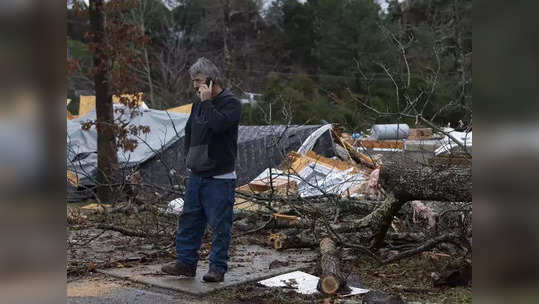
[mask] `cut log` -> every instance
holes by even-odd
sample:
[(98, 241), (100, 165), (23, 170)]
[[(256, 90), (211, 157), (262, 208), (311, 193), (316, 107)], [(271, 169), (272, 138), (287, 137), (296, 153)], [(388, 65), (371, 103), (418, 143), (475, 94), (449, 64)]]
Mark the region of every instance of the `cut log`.
[(330, 238), (325, 238), (320, 241), (320, 251), (321, 255), (320, 264), (322, 271), (317, 287), (318, 290), (326, 294), (335, 294), (340, 291), (347, 289), (347, 284), (345, 275), (341, 271), (339, 263), (338, 252), (336, 245)]
[(284, 234), (286, 233), (280, 232), (275, 234), (271, 234), (269, 238), (269, 242), (273, 245), (274, 249), (278, 250), (278, 251), (286, 249), (297, 248), (311, 248), (317, 246), (317, 244), (313, 238), (309, 237), (305, 231), (300, 233), (290, 233)]

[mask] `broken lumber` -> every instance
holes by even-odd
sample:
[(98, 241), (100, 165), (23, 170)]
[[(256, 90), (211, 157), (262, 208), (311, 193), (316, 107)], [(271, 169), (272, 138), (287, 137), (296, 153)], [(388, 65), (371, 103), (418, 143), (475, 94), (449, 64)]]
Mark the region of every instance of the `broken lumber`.
[(273, 217), (277, 220), (281, 220), (286, 221), (291, 224), (292, 224), (298, 220), (299, 218), (298, 216), (282, 214), (280, 213), (273, 213)]
[(341, 271), (339, 263), (338, 252), (335, 242), (329, 238), (325, 238), (320, 241), (320, 251), (321, 255), (320, 264), (322, 271), (320, 278), (318, 282), (317, 289), (323, 293), (328, 294), (335, 294), (339, 291), (344, 289), (347, 284), (345, 275)]
[(377, 162), (372, 158), (370, 156), (360, 152), (356, 149), (356, 147), (346, 141), (342, 141), (346, 149), (353, 160), (366, 166), (373, 169), (377, 167)]
[(408, 140), (416, 140), (429, 139), (433, 136), (433, 132), (432, 128), (410, 128), (409, 131)]
[(291, 227), (300, 228), (308, 228), (310, 223), (310, 222), (297, 216), (278, 213), (275, 213), (271, 216), (275, 219), (275, 223), (274, 227), (277, 228), (293, 228)]
[(268, 177), (261, 180), (256, 180), (252, 181), (248, 184), (251, 191), (256, 192), (262, 192), (271, 190), (277, 192), (277, 193), (286, 195), (291, 194), (297, 194), (297, 185), (296, 181), (290, 180), (286, 178), (274, 178), (272, 179)]
[(400, 150), (404, 149), (404, 142), (401, 140), (359, 140), (359, 145), (365, 148), (370, 149), (378, 148), (381, 149), (400, 149)]

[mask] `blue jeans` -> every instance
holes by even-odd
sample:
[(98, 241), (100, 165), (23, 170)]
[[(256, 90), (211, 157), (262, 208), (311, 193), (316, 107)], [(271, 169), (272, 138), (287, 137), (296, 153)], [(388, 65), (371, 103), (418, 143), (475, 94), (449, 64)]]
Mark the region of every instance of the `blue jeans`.
[(191, 173), (189, 177), (184, 202), (183, 212), (179, 219), (178, 229), (176, 237), (176, 248), (179, 262), (191, 267), (196, 268), (199, 258), (199, 251), (207, 223), (212, 227), (212, 239), (210, 255), (210, 268), (225, 272), (227, 271), (228, 252), (230, 243), (235, 189), (236, 179), (218, 179), (201, 177)]

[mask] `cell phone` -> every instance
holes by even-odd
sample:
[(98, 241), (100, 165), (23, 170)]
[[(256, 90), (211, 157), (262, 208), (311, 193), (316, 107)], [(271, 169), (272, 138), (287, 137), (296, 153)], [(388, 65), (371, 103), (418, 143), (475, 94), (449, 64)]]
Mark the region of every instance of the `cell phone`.
[(206, 78), (206, 84), (209, 88), (210, 84), (210, 82), (213, 80), (210, 78)]

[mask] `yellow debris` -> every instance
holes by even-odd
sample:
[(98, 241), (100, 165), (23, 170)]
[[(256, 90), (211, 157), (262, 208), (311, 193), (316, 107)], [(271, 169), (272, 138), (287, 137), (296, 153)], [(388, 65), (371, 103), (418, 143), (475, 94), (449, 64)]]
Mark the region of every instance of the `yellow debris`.
[(81, 209), (89, 210), (102, 211), (104, 206), (105, 207), (109, 208), (112, 206), (107, 204), (89, 203), (91, 204), (86, 205), (81, 207)]
[(171, 112), (182, 113), (189, 114), (191, 113), (192, 105), (193, 104), (187, 104), (185, 105), (173, 108), (168, 109), (167, 111)]
[(112, 100), (113, 98), (113, 103), (120, 103), (120, 98), (123, 97), (127, 98), (130, 101), (134, 101), (136, 100), (138, 106), (141, 106), (143, 102), (143, 94), (144, 93), (140, 92), (136, 94), (123, 94), (119, 97), (115, 95), (113, 95)]
[(69, 170), (66, 171), (67, 180), (74, 186), (79, 186), (80, 181), (78, 175), (75, 173)]
[(94, 96), (87, 96), (81, 95), (80, 97), (80, 101), (78, 115), (79, 117), (83, 116), (87, 114), (93, 109), (95, 108), (96, 102), (96, 97)]
[(359, 168), (348, 163), (340, 160), (332, 159), (319, 155), (312, 151), (307, 152), (305, 156), (293, 151), (288, 154), (288, 161), (284, 163), (282, 169), (285, 170), (289, 169), (291, 174), (298, 173), (300, 172), (311, 163), (322, 165), (333, 169), (339, 171), (344, 171), (352, 168), (351, 174), (355, 174), (359, 172)]
[[(78, 117), (84, 116), (84, 115), (88, 114), (91, 110), (95, 108), (96, 104), (96, 96), (88, 96), (80, 95), (79, 113)], [(144, 93), (140, 92), (135, 94), (123, 94), (119, 97), (115, 95), (112, 96), (113, 103), (120, 104), (120, 97), (126, 97), (130, 101), (136, 100), (139, 107), (143, 104), (143, 94)]]

